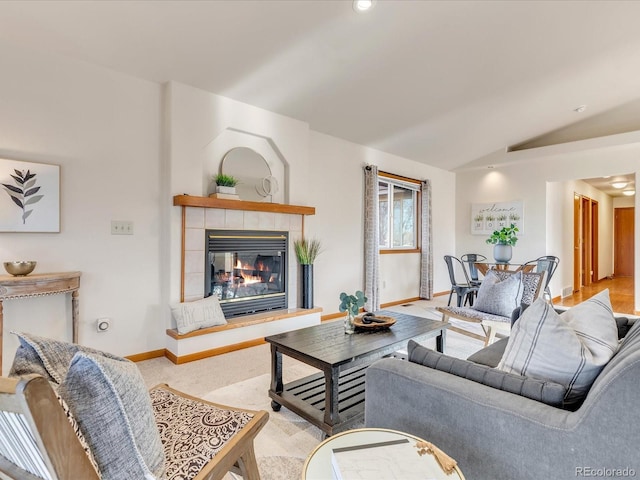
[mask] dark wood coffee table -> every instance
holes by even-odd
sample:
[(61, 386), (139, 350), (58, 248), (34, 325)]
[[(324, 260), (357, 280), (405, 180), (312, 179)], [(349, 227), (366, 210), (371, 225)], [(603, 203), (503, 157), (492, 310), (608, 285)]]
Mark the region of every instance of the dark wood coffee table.
[[(269, 392), (274, 412), (283, 405), (318, 427), (328, 435), (349, 429), (364, 419), (365, 383), (365, 370), (372, 362), (405, 347), (410, 339), (419, 341), (436, 336), (437, 351), (444, 352), (448, 323), (389, 311), (382, 311), (378, 314), (395, 317), (397, 321), (390, 329), (358, 332), (351, 335), (344, 334), (343, 320), (334, 321), (281, 334), (265, 337), (271, 345), (271, 386)], [(283, 354), (319, 369), (320, 373), (283, 385), (282, 378), (282, 358)]]

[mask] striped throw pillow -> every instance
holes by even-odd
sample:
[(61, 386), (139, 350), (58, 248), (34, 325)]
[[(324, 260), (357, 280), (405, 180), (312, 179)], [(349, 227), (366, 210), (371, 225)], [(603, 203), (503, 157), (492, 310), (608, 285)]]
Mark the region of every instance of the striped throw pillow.
[(569, 406), (580, 403), (584, 399), (596, 377), (616, 352), (618, 347), (617, 328), (609, 298), (609, 290), (604, 290), (588, 300), (560, 314), (542, 299), (536, 300), (522, 315), (514, 325), (503, 356), (497, 368), (506, 372), (541, 379), (551, 380), (566, 386), (565, 405)]

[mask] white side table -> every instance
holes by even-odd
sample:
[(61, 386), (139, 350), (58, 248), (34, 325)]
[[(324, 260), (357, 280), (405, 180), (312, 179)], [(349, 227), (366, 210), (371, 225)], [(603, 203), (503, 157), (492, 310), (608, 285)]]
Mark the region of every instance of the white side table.
[[(371, 469), (373, 477), (378, 480), (390, 480), (380, 473), (390, 465), (386, 465), (384, 449), (403, 447), (409, 456), (412, 466), (419, 465), (419, 471), (409, 472), (404, 471), (401, 478), (405, 480), (412, 478), (427, 480), (464, 480), (464, 476), (457, 466), (450, 476), (444, 472), (433, 455), (427, 454), (422, 456), (418, 455), (415, 444), (424, 440), (409, 434), (393, 430), (373, 428), (363, 428), (339, 433), (327, 439), (317, 446), (305, 461), (302, 476), (302, 480), (329, 480), (338, 478), (333, 471), (332, 463), (335, 450), (344, 449), (353, 451), (357, 455), (369, 455), (373, 462), (381, 462)], [(367, 472), (359, 472), (358, 478), (367, 478)], [(357, 447), (370, 446), (374, 444), (366, 454), (367, 447), (363, 450)], [(400, 444), (403, 441), (408, 441), (407, 445)], [(415, 459), (411, 456), (415, 450)]]

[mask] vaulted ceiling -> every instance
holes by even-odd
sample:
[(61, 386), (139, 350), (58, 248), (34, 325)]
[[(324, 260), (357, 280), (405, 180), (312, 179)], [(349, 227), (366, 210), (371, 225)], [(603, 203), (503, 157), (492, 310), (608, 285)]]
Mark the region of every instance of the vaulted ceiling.
[[(512, 146), (563, 141), (638, 129), (640, 108), (638, 82), (640, 75), (640, 2), (604, 1), (424, 1), (378, 0), (371, 12), (355, 14), (351, 0), (169, 1), (4, 1), (0, 2), (0, 42), (63, 55), (157, 82), (174, 80), (308, 122), (311, 129), (445, 169), (452, 170)], [(582, 113), (574, 111), (579, 105), (588, 105)]]

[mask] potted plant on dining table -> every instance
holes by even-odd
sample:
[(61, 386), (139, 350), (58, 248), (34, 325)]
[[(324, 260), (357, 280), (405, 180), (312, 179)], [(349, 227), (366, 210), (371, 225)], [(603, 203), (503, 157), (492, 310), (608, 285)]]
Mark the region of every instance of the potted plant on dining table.
[(486, 241), (487, 244), (494, 244), (493, 255), (496, 262), (504, 264), (509, 263), (512, 257), (512, 247), (516, 244), (518, 239), (517, 234), (519, 230), (515, 224), (511, 223), (509, 227), (505, 226), (499, 230), (495, 230)]

